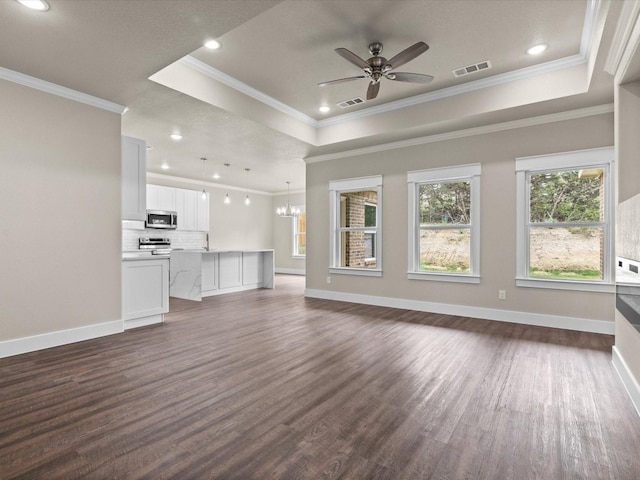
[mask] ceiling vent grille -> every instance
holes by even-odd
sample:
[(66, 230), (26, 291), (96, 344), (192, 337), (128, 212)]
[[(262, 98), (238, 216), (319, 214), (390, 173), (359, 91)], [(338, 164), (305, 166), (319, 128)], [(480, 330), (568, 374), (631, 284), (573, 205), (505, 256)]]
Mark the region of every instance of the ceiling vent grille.
[(491, 68), (491, 64), (489, 60), (478, 63), (470, 65), (453, 70), (453, 74), (457, 77), (459, 77), (467, 75), (481, 71), (486, 70)]
[(344, 109), (358, 104), (364, 103), (363, 99), (359, 97), (358, 97), (351, 99), (347, 100), (337, 103), (338, 106)]

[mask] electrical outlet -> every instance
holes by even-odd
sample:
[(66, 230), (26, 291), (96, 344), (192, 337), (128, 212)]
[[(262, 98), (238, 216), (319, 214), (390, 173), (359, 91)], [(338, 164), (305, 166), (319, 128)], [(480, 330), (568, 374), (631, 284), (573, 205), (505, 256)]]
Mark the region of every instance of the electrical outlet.
[(332, 280), (332, 277), (331, 276), (327, 276), (327, 280), (326, 278), (327, 284), (331, 284)]
[(506, 291), (504, 290), (499, 290), (498, 293), (498, 299), (503, 300), (507, 299), (506, 298)]

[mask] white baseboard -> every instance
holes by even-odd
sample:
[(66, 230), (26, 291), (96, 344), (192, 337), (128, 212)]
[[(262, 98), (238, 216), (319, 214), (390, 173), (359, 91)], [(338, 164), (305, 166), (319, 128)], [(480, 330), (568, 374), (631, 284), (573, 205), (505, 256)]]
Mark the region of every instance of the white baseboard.
[(124, 329), (127, 330), (144, 326), (155, 324), (159, 324), (164, 322), (164, 314), (154, 315), (145, 317), (128, 320), (125, 320), (124, 325)]
[(2, 358), (68, 344), (114, 334), (121, 333), (124, 331), (124, 325), (122, 320), (113, 321), (90, 325), (64, 330), (4, 341), (0, 342), (0, 358)]
[(633, 404), (638, 414), (640, 415), (640, 385), (631, 372), (616, 346), (612, 346), (612, 363), (628, 393)]
[(315, 298), (350, 302), (371, 305), (404, 309), (433, 313), (454, 315), (491, 320), (580, 331), (613, 335), (615, 326), (614, 321), (598, 320), (532, 313), (488, 308), (439, 303), (388, 297), (384, 297), (350, 293), (313, 289), (305, 289), (305, 296)]
[(306, 275), (306, 270), (304, 269), (281, 268), (276, 268), (275, 271), (276, 274), (280, 273), (281, 274), (303, 275)]
[(206, 290), (201, 292), (201, 297), (206, 297), (220, 295), (230, 293), (235, 293), (250, 290), (262, 288), (268, 288), (261, 283), (256, 284), (242, 285), (234, 287), (228, 287), (220, 289), (212, 290)]

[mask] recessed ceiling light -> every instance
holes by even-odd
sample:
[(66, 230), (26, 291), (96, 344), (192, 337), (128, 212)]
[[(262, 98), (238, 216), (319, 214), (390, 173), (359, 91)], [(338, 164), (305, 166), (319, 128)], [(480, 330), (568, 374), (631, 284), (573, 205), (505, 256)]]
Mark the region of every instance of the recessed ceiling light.
[(220, 42), (216, 40), (208, 40), (208, 41), (204, 43), (204, 46), (209, 49), (216, 50), (220, 48), (221, 46)]
[(330, 111), (330, 107), (325, 105), (321, 106), (320, 106), (318, 110), (322, 113), (326, 113)]
[(548, 48), (548, 44), (539, 44), (533, 46), (526, 50), (526, 53), (530, 55), (537, 55), (543, 52)]
[(213, 176), (214, 179), (219, 179), (220, 177), (221, 176), (217, 173), (214, 173)]
[(50, 8), (48, 4), (45, 0), (17, 0), (18, 2), (24, 6), (33, 10), (42, 11), (46, 11)]
[(162, 169), (164, 170), (168, 170), (170, 168), (168, 164), (164, 163), (161, 166)]
[(183, 138), (181, 134), (177, 133), (172, 133), (171, 135), (170, 133), (170, 138), (175, 141), (179, 141)]

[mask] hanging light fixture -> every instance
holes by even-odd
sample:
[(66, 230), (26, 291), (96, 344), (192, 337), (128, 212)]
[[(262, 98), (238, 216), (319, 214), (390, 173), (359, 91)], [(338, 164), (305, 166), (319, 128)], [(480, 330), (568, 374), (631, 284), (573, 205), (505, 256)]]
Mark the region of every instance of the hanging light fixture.
[(290, 193), (289, 189), (290, 187), (290, 183), (291, 182), (287, 181), (287, 195), (288, 197), (286, 205), (277, 209), (277, 214), (281, 217), (296, 217), (300, 213), (299, 209), (293, 208), (291, 206), (290, 199), (289, 201)]
[[(231, 203), (231, 201), (228, 193), (226, 193), (224, 200), (224, 204), (227, 205)], [(227, 169), (230, 165), (229, 163), (225, 163), (224, 165)], [(228, 179), (228, 176), (227, 177)]]
[(203, 157), (201, 158), (203, 167), (202, 168), (202, 175), (203, 187), (202, 191), (201, 196), (203, 200), (206, 200), (207, 196), (207, 194), (205, 188), (205, 170), (206, 158)]
[(251, 202), (248, 193), (248, 174), (250, 170), (249, 168), (245, 168), (246, 174), (246, 184), (247, 194), (245, 200), (245, 205), (249, 206)]

